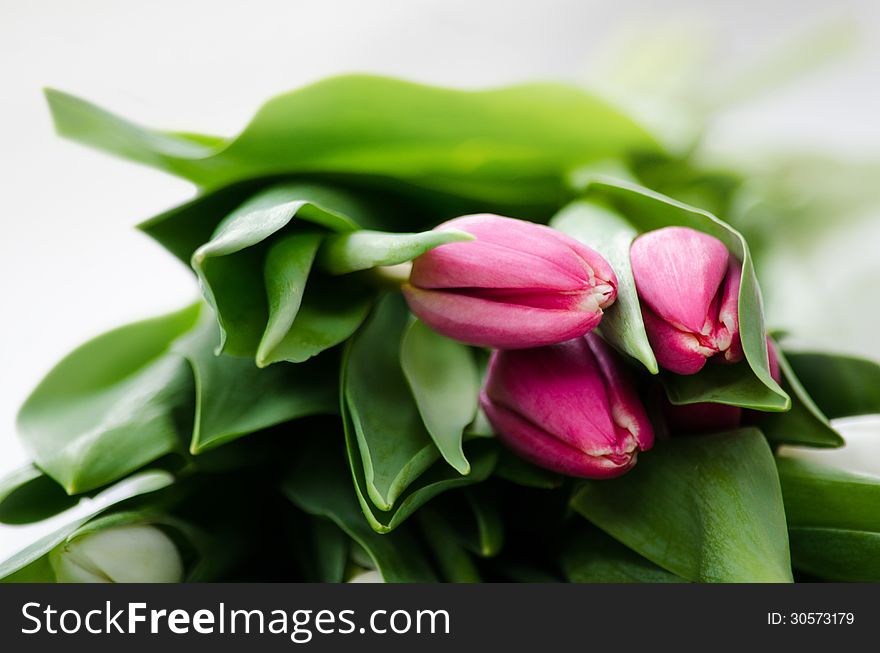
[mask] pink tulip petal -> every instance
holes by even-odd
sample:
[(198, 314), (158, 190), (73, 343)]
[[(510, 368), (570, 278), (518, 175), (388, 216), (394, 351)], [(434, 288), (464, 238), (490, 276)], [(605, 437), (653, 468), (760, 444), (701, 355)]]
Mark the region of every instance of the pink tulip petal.
[(771, 377), (778, 383), (782, 383), (782, 376), (775, 344), (774, 343), (771, 338), (767, 337), (768, 361)]
[[(572, 238), (546, 226), (511, 218), (488, 214), (462, 216), (439, 225), (437, 229), (455, 229), (465, 231), (475, 236), (479, 244), (490, 243), (498, 249), (506, 249), (516, 253), (527, 253), (551, 264), (560, 273), (575, 279), (591, 281), (592, 274), (599, 280), (617, 285), (613, 270), (601, 255)], [(467, 286), (481, 285), (487, 288), (496, 284), (476, 284), (470, 281)]]
[(729, 252), (720, 240), (704, 233), (685, 227), (668, 227), (641, 235), (634, 242), (631, 249), (631, 259), (633, 274), (640, 298), (656, 315), (682, 330), (698, 333), (703, 329), (711, 303), (717, 293), (728, 268)]
[(495, 348), (512, 349), (541, 346), (563, 341), (583, 335), (597, 326), (602, 316), (601, 311), (548, 309), (501, 302), (440, 290), (426, 290), (407, 284), (401, 287), (411, 309), (416, 316), (441, 334), (468, 344)]
[(592, 456), (569, 445), (549, 434), (505, 407), (497, 405), (485, 396), (480, 397), (483, 409), (498, 433), (498, 437), (511, 449), (521, 457), (537, 465), (566, 475), (587, 478), (612, 478), (627, 472), (636, 463), (636, 452), (628, 456), (616, 456), (612, 458), (600, 456)]
[(675, 373), (685, 375), (694, 374), (701, 370), (705, 364), (707, 358), (717, 353), (715, 350), (702, 345), (694, 335), (677, 329), (651, 311), (648, 307), (642, 304), (642, 313), (648, 339), (659, 365), (664, 368)]
[(720, 296), (720, 308), (718, 313), (717, 330), (724, 333), (724, 338), (719, 338), (719, 349), (724, 352), (724, 361), (733, 363), (742, 360), (744, 356), (741, 344), (738, 311), (738, 300), (741, 283), (741, 264), (731, 257), (727, 273)]
[(654, 440), (653, 428), (629, 376), (625, 371), (621, 363), (615, 359), (615, 354), (609, 345), (595, 334), (588, 334), (584, 338), (594, 355), (604, 379), (613, 421), (618, 428), (618, 437), (623, 438), (630, 433), (641, 451), (649, 450), (653, 446)]
[(488, 398), (495, 403), (507, 407), (575, 449), (595, 456), (621, 452), (621, 443), (614, 424), (605, 384), (594, 355), (582, 337), (547, 347), (494, 353), (490, 362), (485, 391)]
[[(579, 291), (589, 287), (588, 274), (582, 267), (576, 274), (529, 251), (517, 250), (488, 241), (475, 240), (445, 244), (428, 251), (414, 261), (410, 279), (411, 283), (423, 288), (524, 288), (569, 291)], [(528, 240), (524, 245), (532, 243)]]

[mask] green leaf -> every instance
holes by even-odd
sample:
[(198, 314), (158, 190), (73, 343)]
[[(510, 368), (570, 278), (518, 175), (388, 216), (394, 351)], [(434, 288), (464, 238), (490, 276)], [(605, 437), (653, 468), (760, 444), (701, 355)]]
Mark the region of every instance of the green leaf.
[[(360, 210), (350, 196), (325, 187), (293, 183), (286, 183), (270, 187), (249, 199), (221, 222), (211, 240), (199, 247), (193, 255), (192, 264), (199, 278), (206, 300), (215, 310), (221, 331), (220, 350), (236, 355), (254, 355), (260, 352), (266, 359), (285, 337), (293, 324), (303, 298), (303, 292), (320, 237), (308, 230), (279, 241), (272, 237), (290, 225), (292, 220), (336, 231), (352, 230), (357, 226), (349, 216), (358, 214)], [(290, 284), (297, 286), (292, 295)]]
[(105, 485), (166, 454), (182, 451), (179, 424), (192, 409), (192, 375), (185, 361), (168, 351), (174, 340), (193, 326), (198, 316), (200, 306), (194, 305), (176, 313), (128, 325), (105, 334), (79, 347), (53, 368), (25, 402), (18, 416), (18, 429), (23, 442), (37, 465), (72, 495)]
[(209, 311), (205, 310), (197, 327), (174, 344), (173, 350), (186, 358), (190, 363), (195, 381), (195, 415), (189, 448), (191, 454), (200, 454), (242, 436), (301, 417), (318, 414), (333, 414), (338, 412), (336, 366), (318, 358), (300, 365), (282, 365), (260, 370), (251, 359), (213, 354), (217, 338), (216, 324)]
[(787, 412), (762, 414), (758, 419), (761, 430), (771, 442), (797, 444), (819, 447), (840, 447), (844, 445), (844, 440), (836, 430), (832, 427), (827, 418), (815, 404), (793, 371), (785, 354), (776, 346), (776, 354), (783, 377), (782, 387), (792, 399), (791, 410)]
[(880, 533), (874, 532), (813, 528), (792, 527), (789, 533), (794, 567), (822, 579), (843, 582), (880, 582)]
[(471, 472), (464, 477), (444, 463), (435, 464), (413, 481), (399, 497), (390, 511), (380, 511), (371, 500), (362, 462), (360, 457), (351, 417), (343, 405), (343, 415), (346, 439), (346, 448), (357, 498), (368, 523), (377, 533), (388, 533), (396, 529), (410, 516), (424, 504), (443, 492), (481, 482), (489, 477), (497, 460), (497, 452), (491, 441), (477, 440), (470, 442), (467, 448), (472, 460)]
[(328, 519), (313, 517), (312, 522), (311, 537), (316, 567), (315, 571), (316, 575), (314, 582), (335, 583), (343, 582), (350, 548), (350, 539), (338, 526)]
[(822, 353), (804, 352), (785, 352), (792, 368), (809, 394), (824, 414), (831, 419), (849, 416), (880, 413), (880, 364), (870, 360), (849, 356)]
[[(23, 527), (16, 527), (18, 539), (24, 539), (27, 543), (10, 555), (0, 562), (0, 579), (5, 578), (37, 561), (72, 534), (90, 519), (115, 505), (138, 496), (158, 491), (170, 485), (174, 479), (169, 473), (158, 471), (146, 471), (123, 480), (101, 492), (92, 498), (82, 498), (76, 505), (48, 521)], [(26, 539), (20, 536), (25, 532), (29, 535)], [(0, 526), (0, 534), (5, 529)]]
[(370, 319), (351, 341), (345, 358), (342, 391), (354, 430), (365, 479), (367, 495), (378, 508), (385, 511), (390, 510), (409, 485), (434, 463), (440, 454), (426, 430), (402, 372), (400, 361), (400, 343), (409, 315), (402, 297), (395, 294), (383, 298)]
[(295, 468), (284, 482), (283, 490), (286, 496), (301, 509), (310, 514), (330, 519), (359, 545), (365, 549), (386, 582), (432, 582), (437, 580), (423, 551), (412, 533), (406, 527), (385, 535), (377, 534), (364, 519), (344, 468), (344, 462), (335, 449), (312, 447), (307, 454), (300, 457)]
[(580, 528), (567, 539), (560, 560), (563, 571), (568, 581), (574, 583), (681, 583), (686, 581), (682, 578), (671, 573), (642, 557), (613, 538), (596, 528)]
[(824, 579), (840, 581), (877, 582), (880, 576), (880, 478), (836, 469), (832, 467), (780, 455), (777, 462), (789, 525), (792, 558), (795, 568)]
[(479, 572), (469, 553), (463, 548), (450, 531), (450, 526), (441, 513), (425, 506), (418, 513), (419, 523), (425, 539), (433, 554), (444, 580), (455, 583), (477, 583), (481, 581)]
[(504, 524), (497, 503), (497, 497), (482, 485), (466, 488), (462, 493), (471, 511), (473, 519), (475, 536), (470, 537), (464, 536), (463, 541), (473, 552), (482, 557), (493, 557), (501, 551), (504, 543)]
[(880, 477), (845, 471), (817, 463), (785, 456), (778, 456), (777, 463), (789, 526), (859, 530), (880, 532)]
[(535, 466), (525, 461), (506, 449), (502, 449), (494, 474), (499, 477), (516, 484), (537, 489), (554, 489), (560, 487), (563, 482), (563, 476)]
[(680, 438), (658, 443), (655, 449), (642, 455), (634, 469), (618, 480), (585, 482), (572, 501), (573, 507), (595, 524), (624, 544), (661, 567), (688, 580), (703, 582), (789, 582), (791, 575), (785, 517), (775, 464), (766, 440), (757, 429), (742, 429), (728, 433), (690, 438)]
[(748, 245), (742, 235), (711, 213), (682, 203), (632, 183), (599, 175), (593, 175), (581, 181), (588, 198), (607, 203), (626, 218), (640, 233), (672, 225), (686, 226), (709, 234), (721, 240), (742, 264), (742, 279), (739, 297), (739, 319), (741, 340), (746, 359), (744, 363), (728, 366), (709, 364), (698, 374), (686, 376), (663, 373), (661, 376), (671, 402), (678, 404), (712, 401), (767, 411), (782, 411), (790, 409), (791, 400), (772, 378), (769, 368), (762, 298)]
[(570, 236), (599, 252), (612, 266), (618, 279), (617, 298), (614, 304), (605, 311), (600, 328), (602, 336), (616, 348), (643, 364), (650, 373), (657, 374), (659, 370), (656, 359), (647, 338), (630, 262), (630, 247), (638, 232), (622, 216), (607, 208), (590, 201), (578, 200), (567, 205), (550, 221), (550, 226)]
[(425, 426), (444, 459), (461, 474), (469, 474), (470, 466), (464, 455), (462, 445), (464, 430), (476, 417), (480, 384), (479, 372), (468, 347), (435, 332), (418, 320), (413, 320), (407, 328), (401, 341), (400, 360), (402, 369), (413, 395)]
[(76, 499), (67, 494), (60, 485), (30, 464), (0, 479), (0, 522), (8, 524), (21, 524), (34, 522), (46, 519), (76, 504)]
[(305, 295), (290, 329), (276, 344), (261, 345), (257, 354), (257, 363), (263, 367), (281, 361), (301, 363), (347, 340), (358, 328), (368, 316), (373, 298), (372, 293), (351, 279), (330, 279), (312, 275), (306, 288)]
[(391, 233), (375, 231), (361, 230), (329, 237), (322, 248), (319, 257), (319, 263), (322, 269), (334, 275), (340, 275), (381, 266), (390, 266), (410, 261), (435, 247), (448, 243), (473, 240), (473, 236), (465, 232), (453, 230), (429, 231), (418, 233)]
[(276, 179), (250, 179), (200, 194), (191, 200), (140, 223), (137, 227), (156, 241), (188, 267), (196, 250), (211, 239), (220, 221), (256, 193), (278, 183)]
[(289, 235), (281, 238), (270, 247), (266, 259), (264, 269), (264, 280), (268, 301), (268, 320), (256, 353), (257, 364), (262, 367), (275, 361), (274, 352), (282, 344), (292, 328), (301, 306), (310, 270), (322, 238), (322, 234), (306, 232)]
[(353, 75), (331, 78), (272, 99), (262, 107), (242, 133), (231, 140), (163, 133), (136, 125), (77, 98), (52, 89), (45, 91), (57, 131), (65, 137), (212, 187), (269, 175), (303, 173), (351, 173), (396, 177), (417, 186), (485, 200), (553, 204), (565, 190), (562, 179), (568, 170), (591, 162), (619, 157), (634, 151), (658, 151), (657, 143), (643, 130), (607, 103), (578, 89), (554, 84), (534, 84), (487, 91), (449, 90), (367, 75)]

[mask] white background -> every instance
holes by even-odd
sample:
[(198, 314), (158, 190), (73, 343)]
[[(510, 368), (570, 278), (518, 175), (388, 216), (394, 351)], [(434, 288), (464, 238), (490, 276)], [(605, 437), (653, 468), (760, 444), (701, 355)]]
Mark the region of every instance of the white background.
[[(55, 139), (41, 95), (41, 86), (53, 86), (81, 95), (146, 124), (222, 134), (237, 132), (260, 102), (276, 93), (336, 72), (367, 71), (456, 86), (477, 87), (543, 77), (582, 83), (599, 77), (604, 54), (630, 29), (677, 26), (703, 35), (719, 68), (756, 60), (786, 36), (841, 15), (851, 17), (861, 44), (849, 57), (809, 80), (722, 115), (711, 127), (714, 146), (756, 152), (771, 146), (822, 147), (861, 157), (880, 152), (880, 96), (880, 3), (800, 0), (679, 1), (487, 0), (304, 2), (293, 0), (208, 1), (0, 0), (0, 309), (0, 474), (26, 461), (13, 433), (16, 408), (48, 368), (75, 345), (107, 328), (183, 305), (197, 292), (190, 273), (132, 227), (136, 222), (187, 198), (194, 190), (186, 183)], [(835, 299), (826, 295), (818, 304), (824, 310)], [(817, 277), (827, 277), (829, 270), (813, 270)]]

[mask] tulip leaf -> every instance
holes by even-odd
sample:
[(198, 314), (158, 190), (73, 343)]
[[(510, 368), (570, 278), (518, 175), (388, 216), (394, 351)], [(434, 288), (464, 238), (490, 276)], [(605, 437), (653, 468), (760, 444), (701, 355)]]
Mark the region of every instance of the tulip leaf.
[(384, 297), (369, 320), (350, 342), (344, 364), (343, 397), (353, 427), (365, 480), (366, 493), (375, 506), (384, 511), (390, 510), (409, 485), (433, 464), (440, 454), (424, 425), (403, 374), (400, 362), (400, 344), (408, 318), (408, 312), (402, 298), (397, 294)]
[(401, 341), (400, 360), (401, 366), (427, 430), (444, 459), (461, 474), (469, 474), (470, 466), (464, 455), (462, 445), (464, 430), (474, 419), (477, 409), (477, 400), (480, 388), (479, 372), (468, 347), (435, 332), (419, 320), (413, 320), (407, 328)]
[(367, 318), (373, 298), (372, 293), (354, 281), (311, 276), (302, 303), (299, 307), (292, 325), (284, 336), (264, 346), (267, 341), (265, 336), (258, 349), (257, 362), (262, 367), (278, 362), (301, 363), (347, 340)]
[(297, 464), (284, 483), (283, 489), (286, 496), (296, 505), (309, 514), (330, 519), (367, 552), (386, 582), (432, 582), (437, 580), (426, 557), (413, 533), (405, 527), (388, 534), (381, 535), (374, 531), (363, 517), (349, 479), (345, 473), (341, 458), (335, 448), (312, 446), (306, 455), (300, 457)]
[(567, 539), (560, 560), (563, 571), (568, 581), (574, 583), (684, 583), (684, 579), (658, 566), (639, 555), (599, 529), (586, 527), (579, 529)]
[(560, 487), (563, 482), (563, 476), (535, 466), (525, 461), (504, 448), (499, 455), (499, 460), (495, 470), (494, 475), (518, 485), (540, 489), (554, 489)]
[(789, 526), (792, 560), (795, 568), (820, 578), (838, 581), (878, 582), (880, 576), (880, 477), (849, 472), (803, 460), (780, 456), (777, 462)]
[(465, 232), (455, 230), (429, 231), (418, 233), (392, 233), (364, 230), (329, 236), (321, 249), (319, 260), (320, 267), (331, 274), (340, 275), (381, 266), (397, 265), (411, 260), (440, 245), (448, 243), (473, 240), (473, 236)]
[[(337, 231), (353, 230), (357, 227), (352, 218), (362, 212), (350, 195), (321, 186), (286, 183), (273, 186), (252, 197), (222, 220), (210, 241), (199, 247), (193, 255), (192, 264), (199, 278), (206, 300), (215, 310), (221, 331), (220, 350), (235, 355), (257, 355), (266, 363), (272, 351), (286, 338), (299, 310), (310, 269), (321, 236), (314, 232), (314, 227)], [(350, 330), (341, 332), (344, 340), (358, 326), (356, 322)], [(286, 237), (277, 239), (283, 229)]]
[(310, 535), (315, 570), (307, 570), (312, 575), (311, 582), (336, 583), (343, 582), (351, 543), (349, 536), (334, 523), (330, 520), (322, 517), (312, 517)]
[(217, 339), (216, 323), (208, 310), (204, 310), (198, 326), (175, 343), (172, 349), (186, 358), (191, 365), (195, 382), (195, 414), (189, 453), (200, 454), (242, 436), (307, 415), (336, 413), (338, 409), (336, 369), (318, 358), (299, 365), (280, 365), (265, 369), (258, 368), (252, 359), (213, 354)]
[(13, 524), (23, 524), (44, 520), (76, 504), (77, 498), (69, 496), (60, 485), (30, 464), (0, 479), (0, 523)]
[(659, 442), (652, 451), (641, 455), (635, 469), (615, 481), (586, 481), (572, 500), (573, 508), (622, 543), (661, 567), (687, 580), (698, 582), (790, 582), (791, 576), (785, 516), (779, 482), (772, 454), (762, 434), (756, 429), (748, 428), (726, 433)]
[(859, 415), (880, 413), (880, 363), (852, 356), (810, 352), (787, 352), (786, 355), (793, 370), (822, 412), (830, 419)]
[(841, 582), (880, 582), (880, 532), (853, 531), (838, 529), (792, 527), (789, 532), (793, 563), (796, 569), (825, 580)]
[(787, 412), (761, 414), (756, 420), (765, 436), (772, 442), (777, 443), (799, 444), (818, 447), (840, 447), (844, 445), (844, 440), (832, 426), (828, 419), (816, 405), (795, 374), (790, 365), (786, 355), (776, 346), (776, 355), (783, 378), (782, 386), (792, 399), (791, 410)]
[(449, 524), (441, 513), (427, 506), (418, 511), (418, 520), (426, 542), (431, 551), (445, 581), (456, 583), (477, 583), (481, 581), (480, 574), (469, 552), (465, 550), (452, 534)]
[(173, 342), (195, 324), (200, 306), (194, 305), (176, 313), (128, 325), (100, 336), (76, 349), (53, 368), (25, 402), (18, 416), (18, 430), (36, 465), (72, 494), (88, 491), (113, 481), (166, 454), (183, 451), (179, 425), (192, 410), (192, 374), (185, 361), (170, 351)]
[(709, 234), (721, 240), (742, 264), (742, 278), (739, 299), (739, 314), (740, 334), (746, 362), (729, 366), (707, 364), (701, 372), (687, 376), (663, 374), (662, 378), (670, 400), (677, 405), (710, 401), (769, 411), (782, 411), (790, 409), (791, 399), (772, 378), (769, 367), (762, 297), (748, 244), (741, 234), (711, 213), (685, 204), (628, 181), (595, 175), (582, 180), (587, 197), (606, 203), (621, 213), (640, 233), (673, 225), (686, 226)]
[(277, 184), (278, 179), (249, 179), (244, 181), (201, 193), (191, 200), (174, 207), (139, 224), (137, 228), (151, 237), (188, 267), (196, 250), (211, 239), (219, 223), (252, 196), (270, 186)]
[[(46, 555), (51, 550), (75, 532), (90, 519), (115, 505), (138, 496), (158, 491), (170, 485), (174, 478), (166, 472), (158, 471), (145, 471), (125, 479), (106, 489), (91, 498), (83, 498), (74, 506), (48, 520), (23, 527), (15, 527), (15, 540), (17, 548), (11, 552), (0, 546), (0, 579), (6, 578), (12, 574), (27, 567)], [(0, 535), (8, 527), (12, 533), (11, 527), (0, 526)], [(0, 542), (6, 541), (4, 537), (0, 537)]]
[(660, 149), (651, 136), (616, 109), (579, 89), (553, 84), (533, 84), (486, 91), (467, 91), (444, 89), (367, 75), (333, 77), (267, 101), (240, 135), (231, 139), (175, 134), (144, 128), (75, 97), (56, 90), (45, 91), (57, 131), (67, 138), (191, 180), (203, 187), (217, 187), (242, 180), (281, 174), (338, 173), (377, 175), (401, 179), (419, 187), (445, 191), (476, 199), (552, 205), (565, 190), (562, 177), (572, 168), (638, 151), (649, 152)]
[[(347, 403), (343, 400), (342, 409), (347, 455), (357, 498), (367, 522), (377, 533), (388, 533), (397, 528), (421, 506), (441, 493), (483, 481), (491, 474), (497, 459), (497, 452), (490, 440), (476, 439), (468, 444), (467, 448), (472, 457), (471, 472), (464, 477), (444, 463), (437, 462), (409, 482), (403, 492), (397, 497), (394, 505), (386, 511), (377, 508), (370, 492), (355, 425)], [(347, 383), (343, 375), (343, 387)]]
[(784, 454), (776, 458), (789, 525), (795, 526), (880, 532), (880, 477), (859, 473), (850, 472), (814, 462), (797, 459)]
[(306, 232), (288, 235), (281, 238), (270, 247), (265, 261), (264, 272), (264, 280), (268, 301), (268, 317), (265, 329), (256, 351), (256, 363), (263, 368), (271, 361), (275, 361), (273, 354), (291, 330), (301, 306), (306, 285), (314, 258), (322, 239), (322, 234)]
[(638, 232), (623, 217), (607, 208), (590, 201), (578, 200), (567, 205), (550, 221), (550, 226), (572, 237), (597, 251), (610, 263), (618, 279), (617, 298), (614, 304), (606, 309), (599, 328), (603, 337), (617, 349), (638, 361), (652, 374), (657, 374), (659, 370), (656, 359), (647, 337), (630, 262), (630, 247)]

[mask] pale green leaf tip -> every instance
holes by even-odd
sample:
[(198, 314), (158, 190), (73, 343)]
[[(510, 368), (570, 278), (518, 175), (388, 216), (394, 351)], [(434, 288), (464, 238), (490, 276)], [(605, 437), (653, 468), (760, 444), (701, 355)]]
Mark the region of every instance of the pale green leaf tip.
[(436, 232), (439, 237), (442, 233), (442, 238), (438, 238), (439, 244), (477, 240), (475, 235), (460, 230), (450, 229)]

